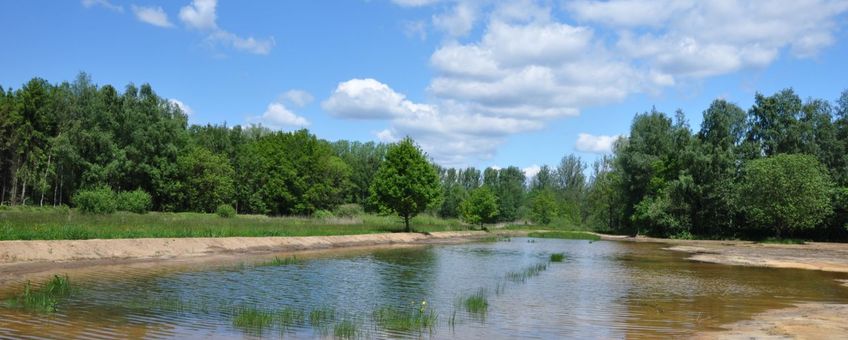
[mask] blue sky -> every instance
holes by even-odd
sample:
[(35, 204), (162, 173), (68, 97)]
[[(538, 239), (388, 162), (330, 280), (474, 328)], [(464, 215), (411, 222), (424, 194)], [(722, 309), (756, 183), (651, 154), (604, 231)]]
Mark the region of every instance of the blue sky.
[(409, 134), (438, 162), (448, 166), (518, 166), (532, 171), (535, 165), (556, 164), (564, 154), (575, 153), (590, 161), (607, 151), (613, 137), (627, 133), (633, 114), (655, 108), (668, 113), (683, 109), (695, 130), (700, 123), (701, 112), (716, 98), (726, 98), (748, 109), (756, 91), (768, 94), (791, 86), (802, 96), (835, 100), (848, 86), (847, 1), (810, 0), (794, 1), (589, 1), (392, 0), (306, 1), (248, 1), (208, 0), (156, 1), (85, 0), (81, 1), (8, 1), (0, 3), (0, 21), (5, 29), (0, 64), (0, 86), (17, 88), (36, 75), (52, 82), (72, 80), (79, 71), (88, 72), (98, 84), (150, 83), (161, 96), (186, 104), (191, 123), (261, 124), (285, 131), (305, 126), (324, 139), (391, 141)]

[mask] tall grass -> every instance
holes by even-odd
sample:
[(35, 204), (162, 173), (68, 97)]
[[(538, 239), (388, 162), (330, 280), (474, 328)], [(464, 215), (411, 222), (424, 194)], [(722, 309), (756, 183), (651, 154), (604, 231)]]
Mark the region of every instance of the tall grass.
[(529, 278), (537, 276), (548, 268), (546, 263), (539, 263), (534, 265), (526, 267), (524, 270), (518, 271), (511, 271), (506, 274), (506, 279), (513, 282), (520, 283), (524, 283)]
[[(196, 213), (175, 213), (151, 212), (144, 215), (124, 212), (101, 215), (83, 214), (74, 209), (62, 208), (47, 208), (13, 207), (0, 210), (0, 240), (42, 240), (144, 238), (224, 237), (303, 236), (322, 236), (398, 232), (404, 229), (400, 219), (394, 216), (362, 215), (344, 218), (272, 217), (261, 215), (238, 215), (232, 218), (221, 218), (214, 214)], [(424, 232), (467, 229), (458, 219), (444, 219), (420, 214), (412, 220), (412, 226), (417, 231)]]
[(425, 329), (431, 330), (437, 325), (438, 315), (432, 310), (428, 308), (425, 303), (421, 305), (409, 308), (383, 307), (374, 311), (373, 316), (375, 323), (388, 330), (401, 331), (421, 331)]
[(466, 311), (472, 314), (479, 314), (477, 315), (485, 314), (488, 310), (489, 305), (487, 295), (485, 289), (481, 289), (476, 292), (468, 296), (462, 298), (461, 302)]
[(72, 293), (72, 286), (67, 276), (54, 275), (52, 279), (34, 288), (30, 281), (26, 282), (22, 293), (8, 300), (7, 305), (14, 308), (19, 308), (31, 311), (49, 313), (55, 312), (62, 299), (69, 297)]

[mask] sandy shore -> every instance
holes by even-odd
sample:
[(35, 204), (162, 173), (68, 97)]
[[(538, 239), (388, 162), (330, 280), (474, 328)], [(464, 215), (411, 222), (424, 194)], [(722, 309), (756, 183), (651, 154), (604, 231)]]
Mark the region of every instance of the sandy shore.
[(328, 251), (332, 249), (403, 246), (434, 243), (447, 243), (462, 242), (492, 235), (481, 231), (457, 231), (453, 232), (414, 233), (391, 233), (333, 236), (289, 237), (239, 237), (217, 238), (168, 238), (65, 240), (0, 241), (0, 285), (53, 274), (58, 271), (89, 271), (112, 266), (135, 265), (140, 264), (154, 266), (183, 265), (187, 263), (203, 263), (238, 259), (247, 255), (255, 255), (279, 253)]
[[(836, 243), (776, 244), (763, 244), (746, 241), (716, 241), (676, 240), (641, 237), (634, 238), (599, 234), (605, 240), (664, 243), (669, 245), (666, 249), (673, 251), (688, 253), (690, 260), (717, 264), (828, 271), (833, 272), (848, 273), (848, 244)], [(745, 320), (721, 326), (724, 330), (697, 334), (694, 339), (848, 339), (848, 305), (811, 302), (799, 304), (793, 307), (768, 311), (754, 316), (749, 320)], [(839, 280), (844, 285), (848, 288), (848, 280)]]

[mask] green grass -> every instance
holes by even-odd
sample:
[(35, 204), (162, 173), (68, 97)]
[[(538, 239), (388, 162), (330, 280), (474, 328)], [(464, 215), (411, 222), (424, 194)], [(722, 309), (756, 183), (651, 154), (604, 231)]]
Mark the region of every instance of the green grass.
[(333, 334), (335, 338), (350, 339), (355, 338), (359, 332), (358, 328), (356, 323), (351, 320), (343, 320), (334, 325), (333, 330)]
[[(60, 208), (8, 207), (0, 210), (0, 240), (68, 240), (91, 239), (146, 238), (223, 237), (307, 236), (352, 235), (403, 231), (403, 224), (398, 216), (362, 215), (348, 218), (272, 217), (261, 215), (241, 215), (231, 218), (221, 218), (215, 214), (195, 213), (174, 213), (152, 212), (145, 214), (121, 212), (105, 215), (83, 214), (74, 209)], [(414, 231), (425, 232), (455, 230), (465, 230), (466, 226), (456, 219), (443, 219), (426, 215), (420, 215), (411, 220)]]
[(401, 331), (421, 331), (425, 329), (432, 329), (437, 325), (438, 315), (432, 310), (426, 307), (423, 303), (421, 306), (415, 306), (408, 308), (385, 307), (375, 310), (373, 316), (375, 323), (388, 330)]
[(30, 311), (49, 313), (55, 312), (62, 299), (69, 297), (72, 293), (72, 286), (67, 276), (54, 275), (52, 279), (34, 288), (30, 281), (27, 281), (24, 286), (24, 291), (20, 294), (8, 300), (7, 303), (10, 307), (24, 309)]
[(473, 314), (485, 314), (488, 310), (489, 305), (487, 295), (485, 289), (481, 289), (476, 292), (468, 296), (462, 298), (461, 302), (466, 311)]
[(563, 262), (565, 255), (564, 253), (554, 253), (550, 255), (550, 261), (553, 262)]
[(259, 309), (255, 307), (250, 307), (244, 306), (236, 309), (234, 313), (233, 321), (233, 325), (239, 328), (254, 330), (261, 330), (269, 327), (272, 325), (274, 318), (274, 313), (270, 311)]
[(576, 231), (548, 231), (544, 232), (530, 232), (527, 237), (538, 238), (570, 239), (584, 240), (588, 240), (595, 241), (600, 240), (600, 236), (586, 232)]

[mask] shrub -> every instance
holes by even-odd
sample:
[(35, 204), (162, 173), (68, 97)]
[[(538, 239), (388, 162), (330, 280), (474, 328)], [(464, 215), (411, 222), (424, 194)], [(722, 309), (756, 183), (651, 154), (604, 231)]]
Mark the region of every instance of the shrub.
[(232, 205), (226, 204), (222, 204), (217, 207), (216, 212), (217, 215), (223, 218), (230, 218), (234, 217), (238, 214), (237, 213), (235, 209)]
[(339, 217), (353, 217), (358, 216), (364, 213), (362, 206), (358, 204), (344, 204), (338, 206), (335, 210), (335, 215)]
[(141, 214), (145, 213), (149, 210), (152, 203), (151, 195), (140, 189), (135, 189), (137, 190), (117, 193), (116, 195), (117, 210), (122, 211), (126, 211)]
[(316, 218), (322, 219), (333, 218), (334, 216), (335, 215), (331, 212), (326, 210), (321, 209), (323, 210), (316, 210), (313, 214), (312, 216)]
[(72, 198), (72, 201), (81, 212), (88, 214), (109, 214), (114, 212), (117, 210), (117, 206), (114, 193), (108, 186), (95, 187), (97, 188), (79, 190)]

